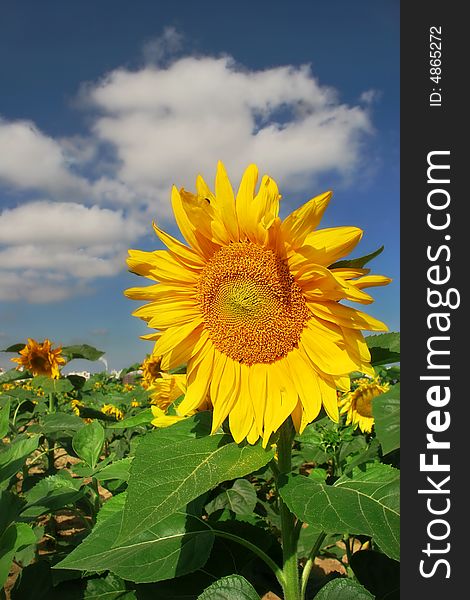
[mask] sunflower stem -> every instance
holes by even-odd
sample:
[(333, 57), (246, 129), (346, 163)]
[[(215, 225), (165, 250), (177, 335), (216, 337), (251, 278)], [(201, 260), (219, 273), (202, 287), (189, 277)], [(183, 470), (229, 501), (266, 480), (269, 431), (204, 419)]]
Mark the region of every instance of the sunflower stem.
[(314, 565), (315, 558), (319, 551), (326, 536), (326, 533), (322, 532), (318, 536), (314, 545), (310, 552), (302, 572), (301, 585), (301, 599), (304, 600), (311, 571)]
[(282, 569), (266, 554), (259, 547), (245, 539), (231, 533), (214, 529), (211, 531), (217, 536), (233, 541), (242, 545), (253, 552), (255, 554), (271, 569), (276, 576), (280, 585), (284, 588), (285, 583)]
[(49, 414), (54, 413), (55, 411), (55, 395), (53, 392), (49, 392)]
[[(297, 553), (296, 516), (292, 514), (279, 493), (279, 480), (276, 476), (276, 483), (278, 490), (278, 494), (281, 523), (281, 538), (283, 554), (283, 568), (284, 582), (283, 586), (284, 596), (284, 600), (300, 600), (300, 591)], [(291, 460), (292, 450), (292, 443), (295, 433), (290, 419), (281, 426), (279, 438), (277, 446), (277, 469), (281, 476), (290, 473), (292, 468)]]

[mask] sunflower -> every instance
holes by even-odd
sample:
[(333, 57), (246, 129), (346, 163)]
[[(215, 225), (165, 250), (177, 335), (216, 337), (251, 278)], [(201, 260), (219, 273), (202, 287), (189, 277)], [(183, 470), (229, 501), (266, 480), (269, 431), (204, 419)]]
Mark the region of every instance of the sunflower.
[(149, 355), (142, 363), (142, 379), (141, 384), (144, 389), (149, 389), (153, 385), (157, 378), (161, 377), (161, 357), (154, 354)]
[(335, 262), (349, 253), (362, 238), (362, 231), (355, 226), (316, 229), (331, 197), (330, 191), (313, 198), (282, 221), (279, 217), (280, 195), (275, 181), (265, 174), (257, 191), (258, 170), (254, 164), (247, 167), (235, 196), (223, 164), (218, 163), (214, 194), (202, 178), (198, 176), (196, 195), (173, 187), (171, 199), (176, 220), (187, 246), (154, 225), (155, 232), (168, 249), (149, 252), (129, 250), (128, 264), (131, 271), (154, 281), (153, 285), (128, 289), (125, 294), (132, 299), (151, 301), (133, 313), (158, 332), (142, 337), (156, 341), (153, 354), (161, 357), (161, 369), (165, 371), (187, 364), (187, 392), (179, 407), (180, 414), (188, 414), (210, 400), (213, 410), (212, 432), (216, 431), (228, 416), (230, 429), (236, 443), (246, 438), (252, 444), (262, 437), (265, 446), (271, 436), (290, 415), (298, 432), (316, 418), (323, 406), (331, 419), (338, 421), (336, 389), (349, 390), (349, 373), (356, 370), (371, 374), (370, 355), (361, 330), (384, 331), (388, 328), (378, 320), (339, 302), (344, 299), (369, 305), (374, 299), (363, 291), (364, 287), (384, 285), (391, 281), (386, 277), (369, 275), (367, 270), (334, 266)]
[(160, 409), (165, 410), (176, 400), (186, 392), (186, 376), (181, 374), (173, 375), (162, 373), (160, 376), (149, 389), (150, 393), (150, 403), (159, 407)]
[(10, 359), (14, 362), (16, 362), (21, 366), (30, 371), (34, 376), (39, 375), (44, 375), (57, 380), (60, 376), (59, 367), (66, 363), (65, 358), (61, 356), (62, 348), (60, 347), (53, 349), (50, 340), (46, 339), (41, 344), (33, 339), (29, 338), (27, 343), (23, 349), (19, 352), (20, 357)]
[(343, 396), (339, 403), (341, 409), (340, 414), (347, 414), (346, 425), (352, 424), (356, 430), (357, 426), (363, 433), (370, 433), (374, 424), (374, 418), (372, 412), (372, 400), (376, 397), (388, 391), (390, 384), (381, 382), (379, 376), (372, 379), (362, 378), (355, 381), (356, 386), (354, 390), (350, 391)]
[(113, 416), (118, 420), (123, 420), (124, 416), (124, 415), (123, 411), (114, 405), (112, 404), (106, 404), (102, 406), (101, 411), (102, 412), (107, 415)]

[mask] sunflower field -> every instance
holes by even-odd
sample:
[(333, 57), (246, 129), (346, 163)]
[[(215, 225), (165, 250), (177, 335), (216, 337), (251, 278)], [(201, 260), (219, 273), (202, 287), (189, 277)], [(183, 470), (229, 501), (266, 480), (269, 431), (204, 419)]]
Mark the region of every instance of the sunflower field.
[(155, 344), (145, 360), (117, 373), (73, 373), (73, 360), (97, 361), (104, 353), (90, 345), (60, 346), (55, 341), (30, 339), (3, 349), (13, 355), (14, 367), (0, 375), (0, 581), (5, 599), (210, 600), (392, 600), (399, 597), (399, 422), (400, 368), (399, 333), (388, 332), (385, 324), (350, 305), (374, 301), (363, 289), (390, 283), (386, 276), (372, 274), (366, 265), (384, 249), (357, 258), (345, 258), (359, 242), (363, 232), (355, 227), (318, 228), (332, 193), (317, 195), (283, 220), (279, 216), (280, 193), (274, 180), (265, 175), (257, 189), (258, 170), (250, 164), (235, 194), (223, 166), (219, 162), (214, 191), (198, 176), (195, 193), (172, 189), (172, 207), (186, 245), (154, 224), (155, 232), (167, 250), (129, 250), (128, 269), (151, 284), (126, 290), (128, 298), (146, 302), (133, 312), (152, 329), (144, 338)]

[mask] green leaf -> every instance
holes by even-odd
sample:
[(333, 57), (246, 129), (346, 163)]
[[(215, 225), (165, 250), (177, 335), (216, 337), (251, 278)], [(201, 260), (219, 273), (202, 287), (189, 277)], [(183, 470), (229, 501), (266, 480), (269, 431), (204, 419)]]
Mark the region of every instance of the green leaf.
[(124, 506), (126, 498), (126, 494), (127, 493), (123, 492), (112, 497), (105, 502), (98, 513), (97, 518), (97, 525), (102, 524), (105, 520), (118, 513), (122, 513)]
[(132, 457), (127, 457), (111, 464), (96, 472), (95, 476), (98, 480), (103, 481), (114, 479), (118, 479), (124, 481), (128, 481), (132, 459)]
[(369, 262), (374, 258), (381, 254), (384, 249), (383, 245), (373, 252), (364, 256), (356, 258), (338, 261), (335, 263), (329, 266), (329, 269), (338, 268), (362, 268)]
[(25, 503), (24, 500), (17, 495), (5, 490), (0, 492), (0, 537), (6, 529), (12, 522), (16, 520), (21, 511), (21, 510)]
[(375, 421), (375, 428), (377, 437), (381, 444), (383, 453), (386, 454), (400, 447), (400, 384), (398, 383), (387, 392), (373, 399), (372, 404), (372, 411)]
[(233, 484), (231, 488), (225, 490), (205, 506), (207, 513), (210, 514), (218, 510), (228, 509), (239, 515), (247, 515), (252, 513), (255, 507), (257, 500), (256, 492), (252, 484), (245, 479), (238, 479)]
[(140, 583), (153, 582), (180, 576), (198, 569), (204, 565), (210, 553), (213, 541), (213, 535), (208, 527), (202, 520), (182, 512), (174, 513), (150, 529), (141, 528), (135, 536), (127, 540), (125, 544), (120, 544), (116, 539), (121, 525), (122, 513), (118, 512), (96, 525), (91, 534), (74, 550), (54, 568), (86, 570), (93, 572), (108, 570), (125, 579)]
[(28, 457), (33, 451), (37, 449), (39, 442), (39, 435), (34, 435), (30, 437), (17, 437), (11, 444), (5, 444), (0, 452), (0, 484), (7, 481), (22, 468)]
[(154, 418), (152, 412), (150, 408), (143, 410), (136, 415), (132, 417), (127, 418), (120, 421), (114, 422), (107, 424), (107, 428), (121, 429), (133, 427), (140, 425), (147, 424)]
[(342, 578), (338, 578), (329, 582), (324, 586), (320, 590), (315, 596), (315, 600), (374, 600), (374, 597), (361, 585), (349, 579)]
[(395, 600), (399, 598), (400, 578), (400, 563), (391, 559), (380, 552), (369, 550), (361, 550), (354, 553), (351, 558), (350, 565), (358, 581), (363, 585), (372, 593), (375, 598), (382, 600)]
[(86, 425), (75, 433), (72, 440), (72, 445), (75, 453), (93, 469), (96, 467), (104, 442), (105, 436), (105, 431), (101, 424), (97, 421), (94, 421)]
[(8, 433), (9, 429), (10, 406), (11, 402), (9, 397), (0, 409), (0, 439), (4, 437)]
[(68, 504), (74, 503), (85, 494), (80, 488), (82, 481), (71, 476), (67, 471), (62, 471), (54, 475), (50, 476), (43, 479), (28, 491), (24, 494), (28, 503), (21, 515), (25, 517), (35, 517), (47, 512), (61, 508)]
[[(274, 453), (272, 449), (266, 450), (259, 445), (237, 445), (226, 434), (205, 435), (210, 424), (210, 417), (200, 413), (169, 427), (152, 432), (144, 436), (137, 448), (132, 464), (128, 487), (128, 494), (122, 526), (119, 536), (121, 542), (134, 535), (142, 528), (148, 529), (201, 494), (222, 482), (244, 476), (259, 469), (271, 460)], [(193, 437), (202, 433), (203, 437)]]
[(380, 334), (367, 336), (365, 339), (371, 354), (371, 364), (375, 366), (388, 364), (400, 361), (400, 332), (389, 332), (391, 333)]
[(384, 553), (397, 560), (399, 556), (399, 471), (387, 465), (377, 463), (373, 463), (354, 470), (351, 474), (343, 475), (332, 487), (301, 476), (290, 476), (280, 490), (281, 496), (295, 515), (305, 522), (328, 533), (340, 533), (363, 534), (373, 537)]
[(24, 343), (17, 343), (12, 345), (1, 351), (4, 352), (11, 352), (18, 353), (25, 348), (26, 344)]
[(42, 425), (38, 429), (45, 434), (60, 433), (64, 433), (72, 436), (75, 432), (84, 427), (84, 423), (78, 416), (59, 412), (51, 414), (45, 416)]
[(33, 388), (37, 389), (40, 388), (47, 394), (52, 393), (66, 393), (72, 390), (73, 386), (70, 381), (66, 378), (57, 379), (53, 379), (47, 376), (43, 375), (38, 375), (33, 378), (32, 383)]
[(62, 347), (62, 355), (69, 361), (73, 359), (84, 359), (94, 361), (98, 360), (100, 357), (104, 355), (104, 351), (101, 351), (87, 344), (80, 345), (73, 345)]
[(31, 527), (24, 523), (12, 523), (6, 530), (0, 538), (0, 587), (3, 586), (8, 576), (12, 561), (16, 551), (23, 547), (36, 542), (36, 537)]
[(11, 600), (49, 600), (53, 589), (52, 580), (49, 563), (45, 560), (40, 560), (23, 568), (20, 573), (11, 592)]
[(19, 380), (25, 379), (29, 379), (30, 375), (26, 372), (19, 371), (15, 368), (13, 368), (0, 375), (0, 384), (8, 383)]
[(84, 596), (84, 600), (130, 600), (135, 598), (135, 593), (126, 589), (126, 582), (112, 573), (109, 573), (106, 577), (89, 579), (87, 582), (86, 588)]
[(251, 584), (243, 577), (239, 575), (231, 575), (216, 581), (205, 590), (202, 594), (198, 596), (198, 600), (260, 600), (260, 597)]

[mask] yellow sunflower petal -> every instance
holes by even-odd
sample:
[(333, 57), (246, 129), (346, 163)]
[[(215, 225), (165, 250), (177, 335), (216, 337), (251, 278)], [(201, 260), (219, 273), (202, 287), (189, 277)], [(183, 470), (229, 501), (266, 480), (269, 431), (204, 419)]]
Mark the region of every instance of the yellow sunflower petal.
[(247, 236), (250, 229), (249, 224), (249, 211), (254, 198), (256, 186), (258, 178), (258, 170), (256, 165), (252, 164), (244, 172), (236, 197), (236, 209), (240, 232), (243, 232)]
[(306, 236), (303, 246), (295, 251), (304, 259), (316, 264), (327, 266), (332, 264), (350, 253), (360, 240), (363, 234), (362, 230), (356, 227), (344, 226), (318, 230), (314, 231)]
[(220, 160), (218, 163), (215, 183), (215, 187), (217, 206), (218, 211), (229, 235), (232, 241), (239, 241), (238, 221), (235, 206), (235, 200), (233, 190), (225, 169), (223, 164)]
[(199, 255), (190, 248), (189, 248), (173, 237), (162, 230), (153, 222), (153, 227), (155, 232), (159, 238), (167, 247), (172, 254), (178, 259), (191, 267), (191, 268), (200, 269), (204, 266), (205, 262)]
[(187, 384), (187, 389), (185, 397), (178, 407), (181, 414), (186, 414), (200, 407), (204, 402), (208, 393), (214, 367), (215, 359), (215, 351), (210, 341), (200, 352), (198, 356), (188, 365)]
[(392, 279), (384, 276), (378, 275), (367, 275), (355, 281), (351, 281), (351, 284), (360, 289), (367, 287), (371, 287), (382, 286), (387, 285), (392, 282)]
[(237, 399), (238, 392), (240, 385), (239, 363), (237, 363), (221, 353), (216, 353), (217, 356), (213, 373), (213, 377), (210, 388), (211, 399), (214, 409), (213, 414), (212, 433), (216, 431), (221, 425), (232, 409)]
[(375, 331), (388, 331), (388, 327), (382, 322), (367, 314), (352, 308), (340, 304), (336, 302), (307, 302), (309, 309), (317, 316), (323, 319), (347, 328)]
[[(186, 355), (197, 342), (202, 332), (203, 324), (203, 320), (200, 317), (186, 324), (167, 329), (156, 342), (154, 349), (155, 354), (162, 357), (162, 369), (165, 370), (172, 367), (163, 366), (163, 363), (174, 363), (174, 360), (182, 358), (182, 354)], [(189, 359), (189, 355), (185, 360)]]
[(293, 212), (282, 222), (281, 229), (282, 234), (286, 242), (294, 249), (296, 249), (302, 246), (308, 234), (312, 232), (317, 227), (320, 222), (324, 212), (327, 207), (332, 195), (332, 191), (328, 191), (313, 198), (309, 201)]
[(317, 368), (321, 372), (332, 375), (343, 375), (353, 371), (357, 368), (358, 364), (355, 364), (344, 348), (341, 347), (342, 338), (339, 328), (335, 329), (331, 324), (312, 318), (302, 332), (301, 343), (306, 353), (312, 362)]

